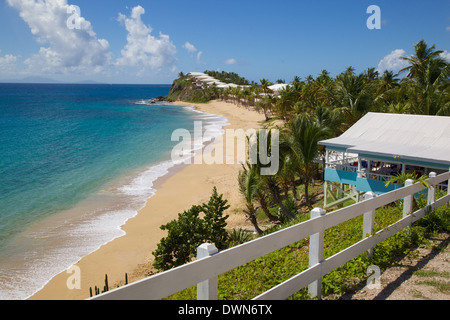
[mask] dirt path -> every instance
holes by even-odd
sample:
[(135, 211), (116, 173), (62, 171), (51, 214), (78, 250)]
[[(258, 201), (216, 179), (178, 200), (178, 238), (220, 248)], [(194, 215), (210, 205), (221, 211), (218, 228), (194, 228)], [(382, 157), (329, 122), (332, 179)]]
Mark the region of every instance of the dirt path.
[(430, 243), (423, 247), (418, 248), (407, 257), (398, 262), (398, 264), (384, 271), (381, 275), (379, 288), (370, 288), (366, 286), (354, 294), (348, 294), (341, 297), (342, 300), (450, 300), (450, 234), (442, 234), (437, 237), (430, 239)]

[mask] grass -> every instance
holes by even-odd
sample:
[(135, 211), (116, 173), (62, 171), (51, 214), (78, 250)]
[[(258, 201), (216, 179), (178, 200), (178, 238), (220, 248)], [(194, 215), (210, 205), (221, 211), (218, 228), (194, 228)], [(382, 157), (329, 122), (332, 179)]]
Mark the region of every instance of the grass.
[(426, 280), (428, 281), (422, 281), (417, 283), (420, 285), (425, 285), (434, 287), (438, 292), (446, 293), (450, 292), (450, 284), (448, 283), (438, 281), (434, 280)]
[(445, 271), (443, 272), (439, 272), (431, 270), (417, 270), (413, 272), (413, 276), (414, 275), (420, 278), (435, 278), (433, 279), (426, 279), (422, 281), (418, 281), (417, 284), (420, 285), (432, 286), (433, 287), (439, 292), (448, 294), (450, 291), (450, 283), (437, 279), (436, 278), (446, 279), (450, 279), (450, 272)]
[[(377, 265), (382, 271), (396, 263), (400, 257), (410, 254), (414, 248), (426, 241), (426, 237), (442, 229), (440, 226), (448, 226), (450, 218), (450, 210), (443, 207), (428, 217), (432, 224), (433, 230), (430, 230), (428, 225), (422, 221), (413, 225), (408, 232), (404, 230), (397, 233), (374, 247), (372, 260), (365, 253), (351, 260), (323, 277), (322, 284), (322, 296), (339, 295), (356, 290), (358, 284), (366, 280), (366, 270), (371, 265)], [(225, 273), (219, 276), (219, 299), (230, 300), (248, 300), (273, 287), (304, 270), (308, 267), (308, 239), (304, 239)], [(326, 230), (324, 244), (324, 259), (361, 240), (362, 236), (362, 215), (339, 225)], [(376, 210), (375, 219), (375, 232), (384, 228), (401, 218), (403, 208), (394, 206), (386, 206)], [(194, 286), (171, 296), (167, 299), (186, 300), (196, 299), (196, 287)], [(267, 231), (269, 233), (296, 223), (309, 219), (309, 214), (302, 214), (295, 220)], [(301, 300), (309, 299), (306, 288), (304, 288), (287, 299)], [(448, 286), (440, 289), (448, 291)]]
[(446, 278), (450, 278), (450, 272), (438, 272), (430, 270), (416, 270), (418, 271), (414, 271), (413, 274), (420, 277), (437, 277)]

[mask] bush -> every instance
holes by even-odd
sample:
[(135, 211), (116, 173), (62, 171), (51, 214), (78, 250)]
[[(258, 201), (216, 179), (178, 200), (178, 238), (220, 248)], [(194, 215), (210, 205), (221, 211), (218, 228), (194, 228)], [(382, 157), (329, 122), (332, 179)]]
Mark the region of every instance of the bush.
[[(228, 239), (228, 235), (226, 229), (226, 219), (229, 217), (223, 215), (225, 210), (229, 208), (227, 201), (222, 199), (222, 195), (218, 194), (215, 186), (209, 202), (199, 206), (195, 205), (188, 210), (178, 214), (178, 219), (161, 226), (160, 229), (169, 231), (167, 237), (161, 239), (156, 249), (153, 253), (155, 259), (153, 266), (159, 270), (166, 270), (189, 262), (196, 254), (197, 247), (203, 243), (210, 242), (220, 249), (225, 247)], [(201, 219), (201, 213), (205, 215)]]

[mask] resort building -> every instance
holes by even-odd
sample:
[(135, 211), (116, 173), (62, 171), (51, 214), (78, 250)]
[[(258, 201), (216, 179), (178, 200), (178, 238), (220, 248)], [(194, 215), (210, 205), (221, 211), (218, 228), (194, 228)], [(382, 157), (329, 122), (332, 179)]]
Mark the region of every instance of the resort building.
[(188, 75), (196, 84), (198, 86), (202, 88), (215, 84), (219, 87), (219, 86), (223, 86), (228, 85), (204, 73), (198, 72), (192, 72), (188, 73)]
[(290, 85), (286, 84), (275, 84), (268, 87), (273, 93), (273, 94), (278, 96), (280, 93), (280, 91), (284, 90)]
[[(325, 167), (324, 180), (324, 207), (328, 208), (351, 199), (358, 202), (362, 194), (369, 191), (380, 194), (393, 190), (401, 186), (394, 184), (386, 185), (386, 181), (397, 175), (404, 173), (415, 173), (419, 176), (433, 172), (437, 174), (449, 171), (450, 165), (450, 117), (379, 113), (368, 113), (347, 130), (342, 136), (318, 142), (326, 148), (324, 162)], [(333, 197), (333, 202), (327, 203), (327, 196)], [(444, 183), (440, 187), (448, 189), (448, 183)]]

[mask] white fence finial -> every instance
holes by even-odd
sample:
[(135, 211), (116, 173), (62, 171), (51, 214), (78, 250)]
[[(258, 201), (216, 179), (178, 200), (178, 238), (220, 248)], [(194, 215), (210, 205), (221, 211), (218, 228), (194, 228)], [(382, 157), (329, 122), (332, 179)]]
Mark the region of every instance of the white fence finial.
[[(201, 282), (197, 284), (197, 300), (218, 300), (218, 278), (217, 276)], [(197, 248), (197, 259), (206, 258), (215, 254), (218, 253), (218, 249), (213, 245), (209, 243), (204, 243)]]

